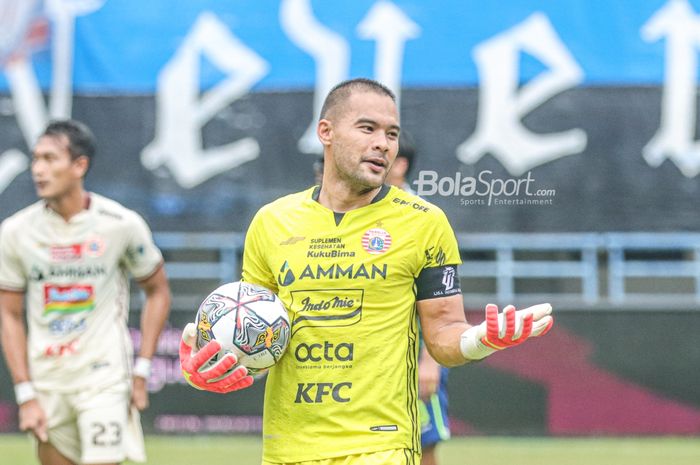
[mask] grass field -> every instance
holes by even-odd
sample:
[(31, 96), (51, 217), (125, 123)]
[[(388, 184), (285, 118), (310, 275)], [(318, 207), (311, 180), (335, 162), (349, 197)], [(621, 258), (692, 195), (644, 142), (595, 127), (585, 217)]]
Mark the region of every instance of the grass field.
[[(439, 446), (440, 465), (686, 465), (700, 465), (700, 438), (613, 438), (597, 439), (509, 438), (480, 438), (455, 438)], [(165, 436), (149, 436), (146, 440), (149, 464), (162, 465), (260, 465), (261, 439), (251, 436), (209, 437)], [(18, 435), (0, 435), (0, 463), (7, 465), (28, 465), (38, 463), (34, 458), (31, 443), (27, 437)]]

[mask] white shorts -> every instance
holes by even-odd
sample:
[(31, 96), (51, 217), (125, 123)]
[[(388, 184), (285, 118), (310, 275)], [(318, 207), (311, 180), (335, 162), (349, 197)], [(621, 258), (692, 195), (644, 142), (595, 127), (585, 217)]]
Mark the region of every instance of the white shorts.
[(138, 411), (134, 408), (130, 409), (130, 393), (128, 384), (124, 382), (111, 387), (95, 390), (87, 390), (74, 393), (62, 393), (42, 391), (37, 392), (39, 401), (47, 416), (49, 442), (62, 454), (75, 463), (118, 463), (128, 459), (139, 462), (145, 461), (145, 449)]

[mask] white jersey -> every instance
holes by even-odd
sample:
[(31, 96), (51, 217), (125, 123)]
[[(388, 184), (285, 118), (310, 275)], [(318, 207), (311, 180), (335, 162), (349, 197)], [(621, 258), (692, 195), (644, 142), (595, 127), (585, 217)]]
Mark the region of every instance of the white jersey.
[(110, 385), (129, 376), (133, 350), (127, 327), (129, 298), (128, 271), (138, 280), (147, 278), (162, 265), (162, 255), (153, 242), (150, 229), (138, 214), (107, 198), (91, 193), (88, 208), (66, 221), (40, 201), (7, 218), (0, 226), (0, 289), (25, 292), (28, 328), (28, 355), (31, 378), (38, 389), (68, 392), (89, 387)]

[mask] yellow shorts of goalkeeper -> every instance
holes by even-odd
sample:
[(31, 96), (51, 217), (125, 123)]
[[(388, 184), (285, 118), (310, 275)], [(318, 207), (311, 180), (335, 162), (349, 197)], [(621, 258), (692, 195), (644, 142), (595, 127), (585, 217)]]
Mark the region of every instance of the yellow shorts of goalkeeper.
[(262, 461), (262, 465), (420, 465), (421, 457), (418, 452), (405, 449), (388, 450), (326, 459), (299, 462), (277, 463)]

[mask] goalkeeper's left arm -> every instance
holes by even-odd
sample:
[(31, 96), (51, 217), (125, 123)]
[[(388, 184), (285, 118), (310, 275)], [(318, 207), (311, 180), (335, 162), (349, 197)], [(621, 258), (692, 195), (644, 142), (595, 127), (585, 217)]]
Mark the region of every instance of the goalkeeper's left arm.
[(485, 321), (475, 327), (467, 323), (464, 313), (462, 293), (451, 296), (421, 300), (416, 303), (420, 317), (424, 340), (429, 351), (435, 360), (443, 366), (451, 367), (482, 359), (498, 351), (521, 344), (531, 337), (537, 337), (546, 334), (553, 325), (552, 308), (550, 304), (540, 304), (518, 311), (512, 305), (506, 306), (500, 314), (496, 305), (488, 304), (485, 310)]

